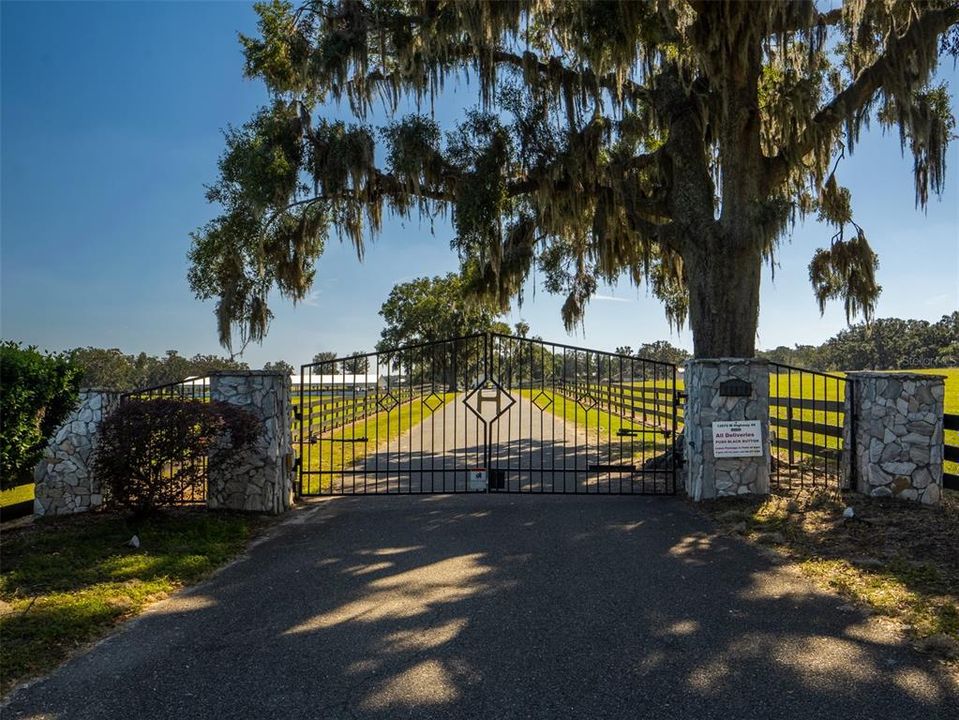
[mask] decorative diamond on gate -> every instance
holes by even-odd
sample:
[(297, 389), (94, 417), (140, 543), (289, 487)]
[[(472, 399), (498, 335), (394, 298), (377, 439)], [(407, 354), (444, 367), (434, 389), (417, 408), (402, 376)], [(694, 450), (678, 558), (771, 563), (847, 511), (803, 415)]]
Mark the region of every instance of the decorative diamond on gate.
[(542, 411), (546, 411), (549, 406), (553, 404), (553, 399), (547, 395), (544, 391), (540, 391), (533, 399), (533, 404)]
[(399, 403), (399, 401), (389, 390), (385, 395), (380, 398), (378, 402), (379, 406), (384, 410), (388, 412), (395, 408)]
[(473, 390), (469, 392), (463, 400), (464, 405), (479, 419), (485, 424), (495, 421), (516, 403), (516, 399), (505, 390), (496, 380), (489, 378), (484, 378)]
[(577, 403), (587, 412), (597, 405), (596, 399), (592, 397), (589, 393), (583, 393), (577, 397)]
[(430, 394), (423, 398), (422, 403), (432, 412), (434, 412), (444, 404), (443, 399), (432, 391)]

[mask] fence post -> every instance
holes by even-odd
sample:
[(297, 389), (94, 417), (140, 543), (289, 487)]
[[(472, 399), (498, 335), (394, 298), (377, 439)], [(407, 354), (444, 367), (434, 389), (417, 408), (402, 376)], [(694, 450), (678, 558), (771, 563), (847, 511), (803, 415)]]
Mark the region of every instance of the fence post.
[[(697, 501), (716, 497), (747, 494), (768, 494), (770, 462), (769, 423), (769, 367), (767, 361), (760, 359), (693, 359), (685, 364), (685, 388), (687, 396), (684, 418), (685, 465), (685, 486), (688, 496)], [(752, 425), (755, 420), (759, 423), (760, 440), (758, 448), (736, 455), (716, 457), (712, 423), (730, 421)], [(749, 385), (744, 394), (724, 394), (723, 384), (731, 381), (743, 381)]]
[(283, 373), (260, 371), (230, 372), (213, 373), (210, 378), (211, 399), (244, 407), (255, 415), (262, 423), (263, 432), (253, 447), (245, 450), (240, 463), (225, 471), (211, 465), (208, 471), (207, 505), (213, 509), (227, 509), (274, 513), (282, 513), (291, 507), (293, 490), (292, 408), (289, 376)]
[(34, 514), (41, 516), (58, 516), (88, 511), (102, 505), (103, 497), (99, 483), (95, 478), (92, 468), (93, 458), (101, 423), (119, 404), (120, 392), (112, 389), (87, 388), (80, 390), (78, 405), (48, 442), (41, 460), (34, 469), (35, 492), (34, 501)]
[(861, 493), (876, 497), (897, 497), (933, 506), (940, 502), (943, 479), (943, 409), (945, 376), (903, 372), (852, 372), (847, 375), (846, 405), (844, 433), (847, 456), (844, 464), (851, 487)]

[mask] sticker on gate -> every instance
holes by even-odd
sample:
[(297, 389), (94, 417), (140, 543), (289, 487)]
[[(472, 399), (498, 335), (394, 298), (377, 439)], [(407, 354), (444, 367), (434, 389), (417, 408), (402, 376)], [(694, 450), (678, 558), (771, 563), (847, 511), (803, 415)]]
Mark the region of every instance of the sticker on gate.
[(487, 489), (487, 473), (486, 469), (472, 469), (468, 471), (468, 490), (472, 492), (485, 492)]

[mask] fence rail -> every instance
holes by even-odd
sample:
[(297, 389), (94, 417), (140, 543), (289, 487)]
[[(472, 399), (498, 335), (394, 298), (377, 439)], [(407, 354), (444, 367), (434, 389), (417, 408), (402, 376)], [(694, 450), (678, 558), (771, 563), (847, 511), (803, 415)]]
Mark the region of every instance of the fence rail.
[(675, 421), (677, 430), (682, 427), (683, 405), (675, 405), (676, 392), (672, 389), (643, 387), (630, 384), (595, 384), (559, 383), (555, 386), (557, 392), (572, 400), (576, 400), (586, 394), (592, 395), (602, 409), (625, 420), (653, 427), (672, 428)]
[[(312, 442), (318, 437), (388, 411), (394, 403), (402, 405), (424, 397), (433, 391), (431, 385), (384, 387), (371, 387), (362, 391), (344, 392), (342, 387), (324, 388), (317, 384), (306, 383), (302, 395), (302, 399), (296, 400), (298, 420), (295, 433), (297, 441), (301, 432), (306, 442)], [(319, 396), (317, 400), (309, 399)]]
[(209, 375), (200, 377), (189, 377), (185, 379), (147, 387), (139, 388), (121, 394), (121, 403), (130, 399), (136, 399), (140, 400), (155, 399), (210, 400)]
[[(947, 437), (944, 442), (944, 449), (943, 458), (945, 463), (959, 463), (959, 438), (951, 440)], [(959, 490), (959, 469), (953, 467), (957, 472), (946, 472), (944, 466), (943, 481), (943, 486), (948, 489)], [(959, 414), (947, 414), (944, 415), (944, 431), (959, 431)]]

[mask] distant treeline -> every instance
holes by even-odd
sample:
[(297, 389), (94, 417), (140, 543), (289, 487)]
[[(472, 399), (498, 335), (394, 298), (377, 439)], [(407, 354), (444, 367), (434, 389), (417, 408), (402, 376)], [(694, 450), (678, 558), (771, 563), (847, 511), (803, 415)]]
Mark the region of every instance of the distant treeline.
[(142, 352), (136, 355), (124, 353), (117, 348), (107, 349), (87, 347), (70, 350), (66, 354), (82, 371), (81, 386), (111, 388), (124, 390), (173, 382), (192, 376), (204, 375), (219, 370), (250, 369), (246, 363), (219, 356), (198, 354), (188, 358), (180, 355), (176, 350), (169, 350), (162, 356), (152, 356)]
[[(959, 365), (959, 311), (943, 317), (937, 322), (888, 318), (850, 327), (818, 346), (810, 345), (783, 346), (759, 352), (759, 356), (778, 363), (819, 370), (897, 369), (944, 367)], [(66, 354), (83, 370), (81, 386), (126, 389), (156, 385), (222, 370), (249, 370), (248, 364), (234, 359), (212, 355), (181, 356), (173, 349), (160, 356), (125, 354), (118, 349), (88, 348), (76, 348)], [(678, 364), (689, 358), (689, 353), (665, 341), (643, 344), (635, 351), (627, 345), (616, 349), (618, 353)], [(293, 374), (294, 368), (284, 361), (266, 364), (265, 368)]]
[[(250, 370), (248, 363), (226, 357), (198, 354), (191, 357), (184, 357), (175, 350), (169, 350), (162, 356), (152, 356), (142, 352), (136, 355), (126, 354), (115, 348), (107, 349), (87, 347), (69, 350), (64, 354), (82, 371), (81, 386), (110, 388), (124, 390), (159, 385), (224, 370)], [(293, 373), (293, 367), (282, 361), (265, 364), (264, 369), (287, 373)]]
[(797, 345), (793, 347), (781, 346), (771, 350), (758, 352), (759, 356), (778, 363), (824, 371), (847, 370), (871, 370), (948, 367), (959, 365), (959, 311), (943, 317), (936, 323), (920, 320), (906, 320), (895, 318), (878, 319), (869, 324), (862, 323), (840, 332), (821, 345)]

